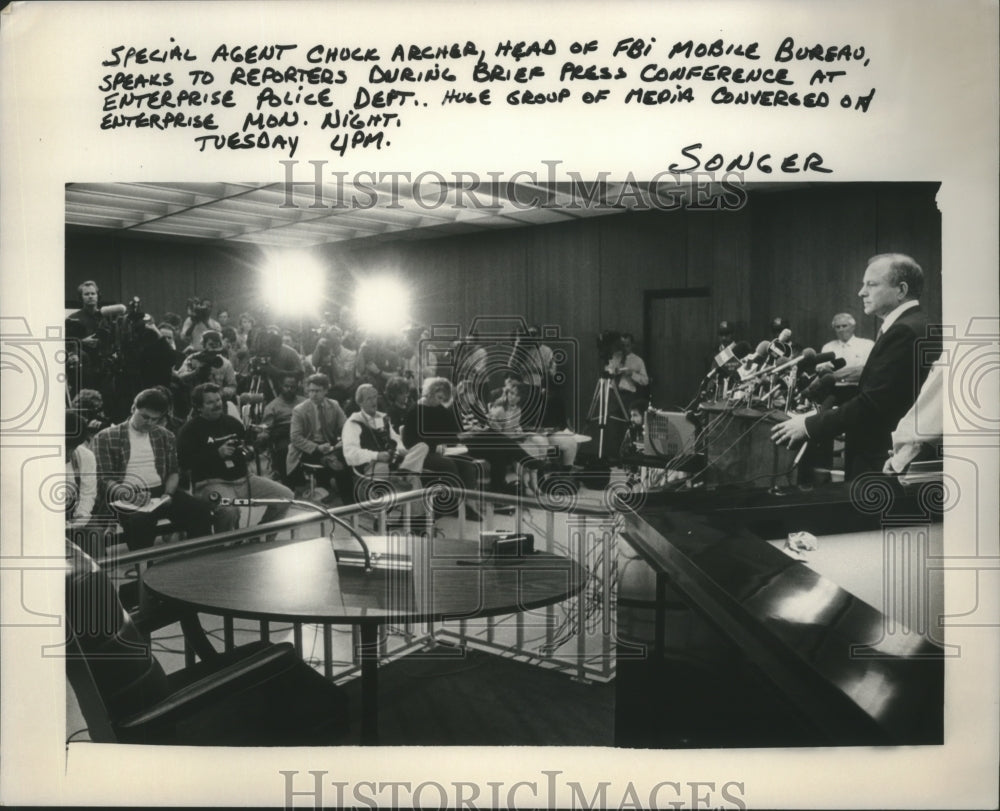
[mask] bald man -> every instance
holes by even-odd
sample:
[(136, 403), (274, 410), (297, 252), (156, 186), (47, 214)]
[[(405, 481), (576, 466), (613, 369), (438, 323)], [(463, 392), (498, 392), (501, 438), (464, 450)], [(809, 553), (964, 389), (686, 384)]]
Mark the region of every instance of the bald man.
[(778, 444), (792, 445), (808, 440), (826, 440), (843, 433), (845, 437), (845, 479), (853, 478), (865, 472), (882, 470), (892, 446), (891, 433), (901, 418), (912, 406), (933, 362), (941, 351), (917, 343), (927, 337), (928, 321), (918, 302), (923, 288), (923, 270), (911, 257), (901, 254), (880, 254), (869, 260), (859, 293), (866, 315), (874, 315), (882, 320), (876, 341), (860, 375), (857, 394), (838, 407), (811, 415), (794, 415), (772, 429), (772, 439)]
[[(847, 362), (844, 367), (834, 372), (834, 377), (840, 390), (856, 386), (864, 366), (874, 345), (873, 340), (855, 336), (856, 321), (851, 313), (837, 313), (832, 320), (832, 327), (837, 339), (827, 342), (822, 348), (822, 353), (833, 352), (837, 358), (842, 358)], [(833, 364), (822, 364), (817, 367), (817, 373), (833, 371)]]

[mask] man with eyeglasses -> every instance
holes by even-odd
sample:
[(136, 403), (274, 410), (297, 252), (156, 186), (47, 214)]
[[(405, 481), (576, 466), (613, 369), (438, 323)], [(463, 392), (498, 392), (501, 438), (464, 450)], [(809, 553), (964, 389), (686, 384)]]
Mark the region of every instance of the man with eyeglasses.
[(178, 489), (179, 473), (176, 441), (174, 435), (163, 426), (169, 410), (169, 402), (163, 393), (155, 389), (146, 389), (138, 394), (133, 403), (130, 416), (126, 421), (99, 432), (93, 439), (93, 450), (97, 460), (98, 504), (117, 518), (122, 528), (125, 542), (132, 551), (152, 546), (158, 520), (165, 518), (184, 530), (189, 538), (212, 533), (212, 511), (209, 505)]
[(808, 440), (821, 442), (843, 433), (845, 438), (845, 478), (849, 480), (868, 472), (881, 472), (893, 447), (892, 432), (914, 403), (933, 362), (941, 353), (940, 342), (933, 335), (919, 301), (924, 285), (924, 272), (918, 263), (908, 255), (891, 253), (874, 256), (868, 262), (858, 294), (862, 301), (864, 313), (883, 319), (874, 344), (863, 367), (856, 394), (838, 407), (809, 415), (796, 414), (772, 427), (771, 436), (775, 444), (793, 446)]

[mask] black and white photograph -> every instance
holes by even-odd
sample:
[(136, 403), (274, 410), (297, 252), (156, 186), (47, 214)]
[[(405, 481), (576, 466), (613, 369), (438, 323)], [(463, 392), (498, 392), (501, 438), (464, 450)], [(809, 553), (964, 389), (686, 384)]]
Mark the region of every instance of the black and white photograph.
[[(98, 3), (7, 6), (3, 14), (3, 226), (3, 802), (28, 804), (440, 807), (988, 807), (996, 802), (997, 450), (1000, 321), (996, 274), (996, 76), (968, 76), (973, 57), (931, 44), (945, 6), (930, 1), (896, 30), (900, 5), (831, 3), (831, 22), (781, 1), (767, 22), (740, 3), (627, 3), (619, 20), (595, 4), (510, 5), (515, 15), (473, 5), (380, 5), (299, 3), (143, 4), (149, 16), (129, 22)], [(952, 22), (994, 67), (996, 8), (959, 2)], [(54, 58), (35, 26), (69, 49)]]

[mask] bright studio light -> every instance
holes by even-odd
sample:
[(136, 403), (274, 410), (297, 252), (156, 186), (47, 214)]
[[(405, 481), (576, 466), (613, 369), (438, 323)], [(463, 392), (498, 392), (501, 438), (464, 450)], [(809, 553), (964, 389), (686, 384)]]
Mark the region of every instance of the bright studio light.
[(409, 292), (404, 286), (394, 279), (384, 277), (360, 281), (355, 294), (355, 314), (357, 321), (366, 331), (384, 335), (398, 333), (409, 323)]
[(326, 270), (312, 254), (304, 251), (288, 251), (271, 254), (261, 269), (261, 293), (268, 308), (277, 315), (299, 317), (316, 314), (320, 303), (324, 298), (325, 290)]

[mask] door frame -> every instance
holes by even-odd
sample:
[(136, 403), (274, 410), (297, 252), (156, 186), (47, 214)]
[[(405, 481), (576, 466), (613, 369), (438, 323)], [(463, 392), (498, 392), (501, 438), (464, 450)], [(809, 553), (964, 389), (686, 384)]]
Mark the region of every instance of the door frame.
[[(647, 289), (643, 291), (643, 351), (645, 356), (649, 361), (649, 365), (652, 366), (651, 347), (651, 334), (652, 330), (651, 317), (651, 309), (654, 301), (669, 299), (694, 298), (706, 298), (712, 299), (712, 286), (700, 286), (698, 287), (687, 287)], [(654, 387), (650, 384), (650, 396)]]

